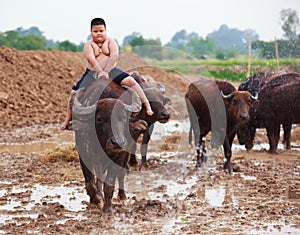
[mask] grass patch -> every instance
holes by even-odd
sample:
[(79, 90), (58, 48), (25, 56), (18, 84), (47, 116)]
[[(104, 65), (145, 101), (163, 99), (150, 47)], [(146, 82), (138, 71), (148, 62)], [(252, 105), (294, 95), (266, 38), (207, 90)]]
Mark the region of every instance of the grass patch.
[(241, 81), (245, 79), (246, 77), (246, 72), (238, 73), (236, 73), (228, 69), (222, 69), (218, 70), (209, 70), (208, 73), (212, 77), (219, 79), (224, 79), (232, 81)]
[[(247, 58), (240, 58), (240, 59), (218, 60), (212, 59), (214, 60), (164, 60), (160, 61), (156, 60), (155, 61), (149, 60), (148, 62), (153, 65), (155, 66), (162, 67), (166, 67), (174, 69), (176, 68), (206, 65), (217, 66), (247, 66), (248, 64)], [(277, 66), (277, 63), (275, 59), (260, 59), (252, 58), (251, 61), (251, 66)], [(291, 58), (293, 59), (291, 59), (287, 58), (283, 58), (279, 60), (279, 65), (300, 65), (300, 59)]]
[(54, 150), (47, 153), (41, 158), (41, 162), (44, 163), (49, 163), (64, 162), (68, 162), (79, 161), (79, 157), (76, 149), (74, 145), (67, 145), (69, 146), (59, 147), (55, 148)]
[[(239, 82), (245, 80), (247, 77), (247, 72), (248, 62), (246, 57), (241, 57), (233, 59), (225, 60), (218, 60), (214, 59), (206, 60), (190, 60), (186, 59), (178, 60), (165, 60), (159, 61), (149, 60), (148, 63), (161, 68), (168, 72), (174, 72), (188, 75), (189, 74), (193, 74), (211, 78), (221, 79), (225, 79), (230, 81)], [(252, 58), (251, 63), (251, 70), (250, 74), (252, 75), (258, 71), (271, 70), (276, 71), (277, 63), (275, 59), (264, 60), (255, 58)], [(291, 70), (296, 71), (294, 72), (300, 71), (300, 59), (292, 59), (284, 58), (279, 60), (279, 66), (287, 66)]]

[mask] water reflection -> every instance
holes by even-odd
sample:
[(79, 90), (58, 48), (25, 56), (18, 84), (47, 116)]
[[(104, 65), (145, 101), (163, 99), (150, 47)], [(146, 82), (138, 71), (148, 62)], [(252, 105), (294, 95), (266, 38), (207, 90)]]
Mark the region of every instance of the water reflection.
[[(20, 187), (13, 187), (6, 190), (1, 190), (1, 201), (0, 210), (1, 214), (0, 219), (0, 223), (14, 219), (17, 217), (22, 217), (37, 218), (38, 214), (34, 213), (32, 214), (28, 214), (35, 206), (50, 202), (55, 203), (56, 202), (64, 206), (65, 209), (71, 211), (81, 211), (86, 210), (86, 206), (81, 202), (86, 201), (90, 201), (85, 191), (84, 187), (65, 187), (64, 185), (58, 186), (47, 186), (36, 184), (32, 187), (28, 186)], [(17, 209), (19, 212), (17, 215), (15, 212)], [(21, 199), (18, 195), (22, 194)], [(0, 184), (4, 184), (4, 182), (0, 182)]]
[(212, 206), (217, 207), (219, 207), (230, 204), (234, 206), (238, 206), (238, 203), (234, 195), (233, 190), (232, 188), (227, 186), (221, 185), (218, 186), (205, 188), (205, 198), (208, 203)]

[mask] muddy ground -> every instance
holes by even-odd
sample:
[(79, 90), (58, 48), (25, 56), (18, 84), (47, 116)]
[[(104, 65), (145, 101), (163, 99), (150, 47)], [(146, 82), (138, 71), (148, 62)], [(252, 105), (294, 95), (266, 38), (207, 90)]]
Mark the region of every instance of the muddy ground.
[[(300, 128), (294, 125), (292, 136), (292, 150), (286, 151), (280, 144), (279, 155), (270, 155), (264, 150), (268, 148), (265, 130), (260, 130), (255, 139), (255, 149), (248, 152), (235, 141), (232, 161), (234, 172), (230, 175), (223, 172), (223, 156), (222, 149), (209, 149), (209, 157), (207, 163), (200, 169), (195, 168), (194, 149), (187, 144), (187, 131), (189, 126), (182, 96), (189, 81), (177, 75), (166, 74), (159, 69), (149, 66), (139, 58), (133, 57), (136, 64), (129, 64), (126, 55), (124, 61), (118, 62), (126, 68), (142, 67), (139, 71), (144, 74), (150, 74), (167, 87), (167, 95), (174, 101), (168, 108), (172, 114), (171, 122), (155, 126), (155, 132), (149, 146), (149, 170), (140, 172), (133, 168), (126, 177), (127, 200), (119, 201), (115, 193), (113, 203), (114, 215), (101, 215), (99, 208), (91, 206), (85, 191), (83, 178), (74, 144), (74, 133), (70, 131), (59, 131), (59, 125), (63, 121), (65, 104), (68, 96), (68, 89), (81, 73), (84, 66), (81, 54), (56, 52), (22, 52), (6, 48), (0, 48), (1, 83), (0, 90), (1, 111), (0, 160), (0, 234), (229, 234), (300, 234)], [(64, 76), (68, 68), (69, 74)], [(17, 79), (17, 83), (10, 80)]]

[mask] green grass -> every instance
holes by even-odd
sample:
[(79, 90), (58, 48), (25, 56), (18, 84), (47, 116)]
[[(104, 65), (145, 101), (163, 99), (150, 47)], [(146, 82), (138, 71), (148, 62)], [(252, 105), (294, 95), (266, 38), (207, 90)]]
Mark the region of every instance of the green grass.
[[(148, 61), (150, 64), (161, 67), (174, 67), (193, 66), (209, 65), (216, 66), (232, 66), (236, 65), (243, 66), (247, 66), (248, 62), (246, 58), (241, 58), (241, 59), (219, 60), (174, 60), (152, 61)], [(251, 62), (251, 66), (277, 66), (277, 63), (275, 59), (264, 60), (260, 59), (252, 59)], [(291, 59), (285, 58), (287, 59), (280, 59), (279, 64), (280, 65), (300, 65), (300, 59)]]
[(228, 69), (223, 69), (219, 70), (210, 70), (208, 71), (211, 77), (213, 77), (219, 79), (226, 79), (232, 81), (240, 81), (244, 80), (247, 76), (246, 77), (246, 72), (240, 73), (236, 73)]
[[(232, 81), (243, 81), (246, 77), (246, 73), (248, 65), (247, 59), (242, 57), (238, 59), (224, 60), (178, 60), (148, 61), (148, 62), (153, 65), (164, 69), (168, 72), (175, 72), (185, 74), (197, 74), (202, 76), (218, 78), (219, 79), (226, 79)], [(251, 74), (253, 74), (257, 71), (259, 67), (276, 67), (277, 63), (275, 59), (271, 60), (252, 59), (251, 64)], [(300, 67), (300, 59), (280, 59), (279, 65), (290, 65)]]

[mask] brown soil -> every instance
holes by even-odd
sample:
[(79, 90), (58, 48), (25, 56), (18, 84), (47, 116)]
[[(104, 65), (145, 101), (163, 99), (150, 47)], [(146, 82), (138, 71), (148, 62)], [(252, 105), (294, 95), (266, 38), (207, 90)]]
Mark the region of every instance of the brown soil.
[[(90, 206), (84, 188), (84, 182), (74, 144), (74, 132), (59, 131), (59, 125), (64, 119), (66, 103), (71, 87), (81, 76), (86, 65), (81, 53), (53, 51), (19, 51), (3, 47), (0, 50), (0, 107), (1, 111), (0, 136), (0, 233), (9, 234), (179, 234), (300, 234), (300, 154), (299, 149), (300, 141), (300, 127), (294, 127), (292, 134), (293, 149), (289, 151), (280, 149), (278, 155), (270, 155), (264, 150), (233, 150), (233, 163), (234, 173), (230, 175), (224, 173), (222, 167), (224, 158), (221, 149), (209, 149), (209, 160), (202, 169), (195, 169), (194, 149), (188, 146), (186, 130), (176, 130), (169, 133), (160, 140), (152, 140), (148, 148), (151, 155), (148, 159), (150, 170), (141, 172), (134, 170), (126, 177), (127, 200), (121, 202), (115, 197), (113, 201), (114, 216), (100, 215), (100, 209)], [(167, 88), (167, 95), (173, 102), (168, 107), (172, 114), (172, 121), (181, 121), (187, 118), (183, 97), (189, 83), (194, 77), (186, 77), (176, 74), (167, 74), (161, 69), (149, 65), (136, 55), (129, 53), (121, 53), (118, 64), (123, 69), (129, 71), (137, 70), (144, 75), (150, 75)], [(265, 131), (261, 130), (256, 137), (255, 144), (267, 143)], [(49, 189), (35, 193), (41, 186), (62, 187), (56, 194), (51, 194)], [(81, 209), (71, 210), (62, 202), (67, 193), (67, 203), (77, 202)], [(214, 198), (218, 203), (209, 200)], [(37, 201), (38, 196), (43, 197)], [(174, 124), (175, 129), (179, 124)]]

